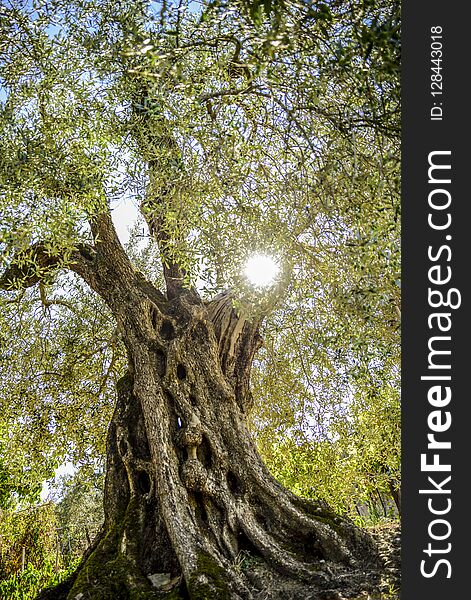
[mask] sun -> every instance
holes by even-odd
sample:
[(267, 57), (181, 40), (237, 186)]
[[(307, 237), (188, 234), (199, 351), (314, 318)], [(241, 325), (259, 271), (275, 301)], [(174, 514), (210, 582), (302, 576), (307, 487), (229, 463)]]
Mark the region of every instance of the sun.
[(278, 262), (273, 258), (267, 255), (261, 254), (254, 254), (246, 262), (244, 271), (247, 278), (253, 286), (263, 288), (271, 286), (275, 281), (280, 269)]

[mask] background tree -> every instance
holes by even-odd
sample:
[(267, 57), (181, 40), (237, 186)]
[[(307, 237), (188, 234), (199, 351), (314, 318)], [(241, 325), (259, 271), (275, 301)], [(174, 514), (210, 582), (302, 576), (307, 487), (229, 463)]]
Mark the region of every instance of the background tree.
[[(340, 586), (361, 561), (373, 569), (378, 559), (369, 538), (319, 500), (308, 503), (279, 486), (263, 464), (247, 430), (247, 416), (254, 403), (248, 380), (264, 317), (271, 312), (264, 336), (272, 339), (259, 366), (258, 390), (270, 389), (269, 379), (286, 331), (318, 333), (306, 367), (300, 338), (290, 339), (287, 355), (297, 356), (296, 397), (305, 400), (301, 429), (312, 428), (310, 416), (328, 378), (337, 387), (330, 414), (345, 413), (344, 426), (360, 431), (348, 408), (363, 390), (378, 388), (390, 404), (382, 417), (395, 430), (397, 392), (394, 380), (385, 393), (382, 385), (397, 369), (398, 285), (398, 6), (392, 2), (282, 4), (247, 14), (236, 6), (56, 1), (34, 5), (14, 1), (2, 10), (2, 77), (6, 91), (2, 106), (2, 188), (3, 302), (11, 313), (1, 326), (11, 334), (25, 368), (2, 374), (11, 389), (6, 416), (13, 425), (10, 448), (14, 448), (28, 423), (33, 465), (47, 458), (51, 467), (67, 452), (86, 462), (103, 446), (102, 432), (109, 410), (110, 389), (116, 381), (119, 396), (108, 433), (104, 529), (76, 575), (60, 593), (100, 598), (139, 593), (151, 597), (187, 592), (192, 597), (250, 598), (273, 577), (280, 597), (306, 597), (306, 589)], [(134, 259), (124, 251), (113, 228), (112, 209), (123, 198), (139, 206), (158, 251)], [(283, 268), (279, 283), (267, 294), (250, 288), (239, 273), (246, 258), (255, 251), (276, 255)], [(392, 461), (370, 460), (379, 474), (391, 467)], [(247, 550), (253, 560), (239, 569), (236, 556)], [(373, 584), (356, 577), (356, 589)], [(325, 435), (340, 435), (323, 423)], [(303, 407), (286, 410), (288, 418)], [(83, 283), (96, 293), (92, 300)]]
[(81, 557), (91, 544), (93, 539), (103, 523), (103, 473), (97, 470), (90, 472), (83, 468), (72, 475), (66, 475), (61, 477), (59, 484), (54, 492), (58, 530), (58, 540), (63, 561), (68, 565), (74, 560)]

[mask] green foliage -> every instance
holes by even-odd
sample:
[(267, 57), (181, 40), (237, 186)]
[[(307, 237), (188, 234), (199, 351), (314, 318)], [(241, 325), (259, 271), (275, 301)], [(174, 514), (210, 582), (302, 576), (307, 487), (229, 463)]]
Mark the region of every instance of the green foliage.
[(23, 549), (24, 547), (26, 563), (37, 569), (41, 569), (55, 553), (56, 547), (56, 522), (53, 504), (47, 504), (36, 508), (16, 512), (8, 511), (2, 511), (0, 515), (1, 530), (2, 534), (0, 538), (1, 551), (0, 572), (0, 579), (5, 579), (21, 570)]
[(360, 523), (364, 523), (365, 511), (358, 512), (360, 508), (366, 509), (369, 514), (367, 522), (379, 517), (394, 516), (394, 510), (389, 500), (389, 510), (384, 514), (383, 498), (391, 497), (391, 486), (400, 482), (398, 426), (399, 420), (397, 400), (378, 398), (360, 410), (353, 401), (344, 415), (332, 415), (327, 439), (313, 440), (294, 429), (288, 434), (277, 434), (268, 426), (258, 436), (259, 447), (271, 471), (283, 484), (298, 494), (312, 499), (323, 498), (337, 511), (348, 515)]
[(34, 600), (40, 591), (46, 588), (54, 586), (66, 580), (76, 569), (78, 561), (70, 564), (67, 569), (56, 571), (52, 562), (45, 563), (39, 568), (29, 563), (26, 567), (23, 573), (19, 572), (11, 575), (7, 580), (0, 581), (0, 597), (11, 600)]
[(103, 519), (102, 492), (104, 481), (104, 475), (102, 471), (89, 472), (82, 469), (73, 475), (63, 476), (60, 483), (60, 489), (56, 495), (61, 499), (57, 502), (56, 511), (58, 521), (61, 527), (66, 527), (72, 524), (85, 523), (101, 523)]
[(103, 495), (104, 475), (102, 471), (96, 471), (86, 468), (82, 468), (73, 474), (61, 478), (59, 488), (54, 495), (56, 499), (55, 511), (57, 520), (57, 533), (61, 549), (62, 560), (67, 564), (75, 558), (80, 557), (89, 545), (102, 524), (104, 519), (103, 506)]
[[(58, 505), (51, 503), (16, 511), (10, 510), (0, 511), (0, 598), (33, 600), (41, 590), (64, 581), (75, 569), (88, 542), (80, 546), (76, 525), (80, 525), (82, 529), (93, 519), (102, 520), (101, 488), (100, 484), (94, 494), (90, 493), (89, 486), (77, 477), (68, 478), (64, 484), (64, 488), (69, 490)], [(79, 514), (83, 517), (82, 522), (78, 522)], [(23, 555), (25, 560), (23, 569)]]
[[(116, 379), (125, 366), (124, 350), (108, 310), (76, 277), (62, 273), (78, 244), (95, 242), (89, 223), (106, 204), (133, 203), (162, 232), (161, 255), (151, 240), (145, 245), (135, 230), (128, 251), (137, 267), (161, 286), (163, 260), (177, 262), (206, 297), (231, 286), (241, 304), (250, 302), (259, 310), (278, 305), (265, 322), (265, 346), (258, 355), (252, 379), (256, 404), (251, 426), (270, 468), (287, 486), (307, 496), (322, 495), (344, 510), (397, 482), (399, 470), (399, 329), (400, 323), (399, 164), (399, 4), (394, 0), (366, 0), (355, 4), (289, 0), (194, 3), (117, 3), (111, 0), (37, 0), (34, 5), (17, 0), (0, 9), (0, 130), (0, 232), (1, 266), (28, 266), (45, 283), (27, 291), (3, 291), (0, 296), (0, 496), (2, 504), (33, 493), (64, 459), (89, 467), (103, 456), (106, 425), (111, 417)], [(283, 266), (280, 286), (265, 295), (252, 292), (240, 272), (245, 259), (255, 252), (274, 254)], [(45, 265), (25, 249), (40, 241), (53, 261)]]
[[(365, 295), (358, 314), (355, 305), (348, 305), (336, 314), (335, 309), (339, 297), (336, 293), (328, 297), (330, 283), (327, 276), (318, 293), (302, 312), (294, 302), (291, 309), (280, 308), (265, 325), (265, 344), (258, 357), (253, 374), (253, 383), (256, 405), (252, 417), (252, 425), (260, 450), (270, 469), (286, 486), (307, 497), (323, 497), (338, 510), (357, 518), (357, 506), (371, 503), (371, 495), (380, 493), (391, 498), (391, 487), (396, 488), (400, 480), (400, 379), (399, 375), (400, 343), (396, 319), (390, 324), (385, 321), (385, 313), (378, 310), (373, 291)], [(339, 270), (331, 270), (331, 276), (336, 277)]]
[[(8, 509), (14, 506), (18, 500), (25, 500), (31, 502), (38, 498), (40, 491), (40, 484), (36, 474), (32, 475), (31, 472), (25, 470), (21, 461), (15, 460), (16, 464), (8, 463), (2, 456), (0, 459), (0, 510)], [(2, 450), (2, 446), (0, 446), (0, 453)]]
[(43, 298), (39, 289), (28, 290), (5, 304), (0, 323), (0, 333), (3, 343), (0, 349), (0, 405), (9, 409), (0, 412), (0, 431), (9, 432), (1, 437), (2, 459), (10, 474), (10, 485), (39, 492), (42, 481), (52, 477), (55, 469), (66, 457), (78, 464), (91, 464), (104, 454), (106, 425), (111, 416), (114, 385), (123, 360), (123, 352), (120, 341), (116, 338), (115, 327), (102, 303), (84, 288), (84, 284), (74, 277), (60, 277), (53, 287), (45, 288)]

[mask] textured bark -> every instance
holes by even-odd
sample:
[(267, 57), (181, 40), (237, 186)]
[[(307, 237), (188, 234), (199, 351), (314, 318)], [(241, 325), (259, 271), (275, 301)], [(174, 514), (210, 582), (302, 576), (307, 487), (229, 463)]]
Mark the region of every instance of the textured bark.
[[(346, 519), (334, 514), (325, 503), (299, 499), (275, 481), (263, 463), (247, 429), (246, 414), (252, 403), (249, 386), (251, 362), (261, 342), (257, 324), (234, 312), (230, 293), (220, 295), (205, 305), (195, 292), (169, 282), (166, 296), (135, 271), (117, 238), (108, 212), (93, 218), (92, 229), (96, 241), (93, 248), (78, 248), (71, 266), (107, 303), (116, 320), (128, 354), (129, 368), (118, 384), (116, 409), (109, 428), (104, 527), (75, 574), (64, 584), (40, 596), (73, 600), (135, 598), (245, 599), (260, 598), (268, 587), (272, 598), (321, 598), (320, 592), (333, 588), (358, 591), (372, 587), (378, 574), (378, 555), (370, 538)], [(25, 286), (37, 283), (26, 273), (21, 273)]]
[[(377, 557), (371, 541), (348, 521), (332, 513), (325, 504), (301, 500), (280, 486), (267, 471), (246, 428), (245, 412), (251, 403), (248, 382), (253, 355), (260, 343), (257, 325), (235, 315), (229, 294), (220, 296), (208, 305), (193, 302), (193, 295), (180, 295), (169, 302), (136, 274), (132, 286), (123, 286), (120, 303), (115, 299), (109, 304), (121, 308), (116, 315), (129, 355), (129, 370), (119, 382), (117, 404), (108, 434), (108, 466), (105, 490), (105, 526), (94, 552), (83, 564), (67, 597), (76, 599), (97, 598), (169, 597), (255, 599), (267, 572), (298, 582), (305, 589), (322, 589), (332, 585), (332, 566), (343, 570), (373, 567)], [(240, 568), (241, 556), (250, 557), (252, 567)], [(299, 595), (282, 597), (308, 597), (300, 590)]]

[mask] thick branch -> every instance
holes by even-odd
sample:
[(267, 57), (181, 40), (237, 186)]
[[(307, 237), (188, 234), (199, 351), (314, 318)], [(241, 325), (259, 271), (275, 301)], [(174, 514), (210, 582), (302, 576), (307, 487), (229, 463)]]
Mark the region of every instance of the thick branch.
[(40, 281), (57, 266), (60, 261), (60, 257), (50, 255), (43, 243), (36, 243), (30, 248), (14, 257), (13, 261), (0, 278), (0, 288), (8, 290), (25, 288), (33, 286)]
[[(180, 149), (158, 107), (153, 99), (151, 90), (144, 83), (140, 91), (140, 97), (134, 103), (134, 114), (140, 122), (137, 137), (143, 157), (148, 164), (150, 181), (146, 197), (141, 206), (141, 211), (147, 223), (151, 234), (157, 242), (161, 257), (167, 290), (167, 297), (171, 299), (186, 291), (183, 285), (186, 275), (185, 269), (174, 258), (170, 250), (172, 239), (166, 226), (165, 211), (166, 206), (172, 204), (173, 198), (177, 197), (182, 188), (185, 172)], [(191, 290), (192, 295), (198, 298), (197, 291)]]
[(125, 251), (119, 239), (108, 207), (89, 217), (89, 222), (95, 242), (94, 248), (99, 256), (112, 262), (114, 269), (124, 277), (128, 277), (132, 274), (134, 270), (128, 256)]
[(122, 248), (113, 223), (108, 206), (106, 209), (89, 216), (89, 221), (92, 232), (95, 239), (95, 244), (97, 248), (106, 245), (118, 248)]
[(21, 289), (31, 287), (44, 280), (58, 268), (62, 266), (67, 267), (81, 276), (88, 282), (93, 278), (93, 271), (94, 249), (86, 244), (78, 244), (76, 249), (67, 256), (69, 251), (64, 250), (62, 254), (57, 252), (51, 253), (47, 246), (44, 242), (37, 242), (26, 250), (17, 254), (0, 278), (0, 289), (6, 290)]

